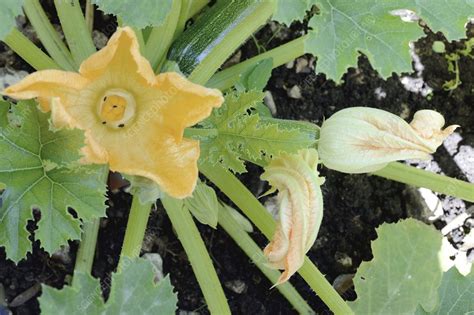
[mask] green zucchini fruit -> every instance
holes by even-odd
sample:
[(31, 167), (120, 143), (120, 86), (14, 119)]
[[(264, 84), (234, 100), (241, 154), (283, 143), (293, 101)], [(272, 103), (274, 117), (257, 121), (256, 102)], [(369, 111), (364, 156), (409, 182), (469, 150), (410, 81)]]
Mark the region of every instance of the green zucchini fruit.
[[(177, 38), (170, 50), (168, 56), (168, 60), (177, 63), (181, 71), (186, 75), (190, 75), (196, 68), (207, 66), (208, 63), (213, 65), (209, 67), (216, 69), (201, 69), (205, 72), (209, 72), (199, 78), (206, 81), (240, 45), (266, 22), (268, 18), (272, 15), (274, 6), (273, 0), (219, 0), (217, 3), (201, 16), (193, 25)], [(211, 67), (218, 63), (217, 68)], [(209, 58), (213, 59), (210, 63)]]

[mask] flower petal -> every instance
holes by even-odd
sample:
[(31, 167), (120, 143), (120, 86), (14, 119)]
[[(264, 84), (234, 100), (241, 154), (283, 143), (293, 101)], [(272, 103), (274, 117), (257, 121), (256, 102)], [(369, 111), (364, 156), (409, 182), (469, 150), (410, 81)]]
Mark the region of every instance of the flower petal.
[(163, 116), (163, 120), (168, 129), (178, 139), (182, 139), (184, 128), (192, 126), (201, 121), (210, 115), (213, 108), (220, 107), (224, 100), (222, 94), (219, 90), (206, 88), (202, 86), (193, 83), (177, 73), (170, 72), (161, 74), (156, 77), (155, 87), (159, 93), (167, 99), (163, 104), (160, 111)]
[(198, 172), (197, 161), (199, 157), (199, 142), (194, 140), (184, 140), (177, 143), (173, 137), (167, 137), (159, 134), (152, 137), (137, 135), (144, 140), (134, 139), (135, 143), (140, 143), (140, 147), (146, 149), (142, 150), (128, 150), (124, 149), (124, 142), (119, 140), (111, 143), (106, 144), (106, 149), (109, 155), (109, 161), (110, 169), (128, 174), (142, 176), (150, 179), (157, 183), (166, 193), (175, 198), (185, 198), (191, 196), (197, 182)]
[(76, 73), (56, 70), (43, 70), (31, 74), (20, 82), (5, 89), (2, 94), (15, 99), (29, 99), (38, 98), (42, 111), (46, 112), (51, 110), (51, 98), (56, 97), (60, 98), (62, 102), (74, 102), (78, 96), (79, 92), (89, 81)]
[(315, 241), (321, 224), (323, 212), (323, 202), (320, 186), (323, 181), (319, 178), (317, 169), (318, 157), (316, 150), (312, 149), (302, 150), (297, 154), (289, 155), (285, 154), (273, 160), (266, 168), (261, 178), (268, 181), (272, 187), (278, 189), (279, 211), (279, 222), (272, 240), (269, 245), (265, 248), (264, 253), (268, 260), (271, 267), (284, 270), (276, 285), (280, 284), (286, 281), (303, 265), (305, 256)]
[(128, 26), (123, 28), (118, 28), (105, 47), (96, 53), (92, 55), (82, 63), (79, 71), (81, 75), (91, 80), (95, 80), (102, 76), (107, 72), (120, 73), (130, 75), (138, 74), (146, 82), (153, 84), (155, 80), (155, 75), (149, 61), (140, 54), (139, 43), (133, 30)]
[(418, 135), (425, 139), (426, 142), (430, 147), (433, 152), (441, 145), (443, 141), (459, 127), (458, 125), (454, 125), (450, 126), (443, 130), (445, 124), (445, 120), (443, 116), (439, 113), (435, 111), (429, 110), (420, 110), (415, 113), (412, 121), (410, 124), (413, 129), (418, 133)]
[(432, 154), (448, 135), (452, 133), (458, 126), (450, 126), (443, 130), (444, 118), (439, 114), (430, 110), (426, 110), (417, 112), (411, 125), (398, 116), (382, 110), (364, 107), (353, 107), (339, 111), (324, 122), (321, 128), (318, 150), (321, 160), (326, 167), (346, 173), (362, 173), (375, 171), (384, 167), (390, 162), (407, 159), (430, 159)]

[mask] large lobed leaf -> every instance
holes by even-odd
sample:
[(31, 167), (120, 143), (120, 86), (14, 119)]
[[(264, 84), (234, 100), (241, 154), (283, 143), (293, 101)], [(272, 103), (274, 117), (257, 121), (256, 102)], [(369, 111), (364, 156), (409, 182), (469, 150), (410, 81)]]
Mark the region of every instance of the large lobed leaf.
[(417, 40), (425, 34), (417, 22), (404, 22), (398, 15), (404, 8), (413, 11), (435, 32), (440, 31), (444, 33), (448, 40), (456, 40), (465, 36), (465, 26), (469, 17), (474, 15), (474, 3), (470, 0), (404, 0), (400, 1), (394, 0), (381, 1), (377, 0), (364, 0), (355, 2), (351, 0), (317, 0), (316, 4), (320, 10), (320, 14), (313, 17), (308, 25), (313, 29), (306, 43), (306, 50), (318, 57), (317, 71), (324, 73), (331, 79), (339, 81), (348, 68), (357, 66), (357, 61), (360, 51), (366, 55), (375, 69), (384, 77), (388, 77), (394, 72), (411, 72), (411, 57), (409, 53), (409, 42)]
[[(82, 132), (78, 130), (62, 130), (55, 132), (50, 130), (48, 115), (37, 110), (34, 102), (21, 102), (11, 108), (13, 112), (9, 113), (10, 104), (2, 101), (0, 105), (0, 182), (7, 186), (2, 196), (3, 203), (0, 209), (0, 246), (4, 246), (8, 257), (16, 262), (24, 258), (31, 247), (29, 233), (26, 229), (27, 221), (33, 219), (32, 209), (37, 207), (41, 212), (41, 218), (35, 235), (45, 250), (51, 253), (57, 250), (69, 240), (79, 239), (81, 234), (81, 219), (88, 221), (105, 215), (105, 182), (103, 166), (79, 166), (76, 162), (80, 157), (80, 148), (85, 144)], [(78, 218), (74, 218), (68, 211), (69, 206), (76, 211)]]
[(124, 24), (141, 29), (150, 26), (160, 26), (165, 20), (171, 9), (172, 3), (173, 0), (156, 0), (152, 1), (148, 0), (93, 0), (92, 2), (98, 6), (103, 11), (108, 14), (112, 14), (122, 19)]
[(242, 173), (246, 171), (244, 160), (261, 164), (264, 160), (285, 152), (294, 152), (312, 145), (315, 140), (315, 134), (302, 131), (294, 125), (282, 123), (278, 120), (268, 119), (262, 120), (254, 110), (263, 98), (263, 93), (254, 91), (243, 93), (230, 93), (221, 108), (214, 110), (212, 114), (202, 125), (206, 128), (215, 129), (218, 135), (210, 139), (202, 139), (201, 144), (201, 159), (215, 165), (220, 165), (238, 173)]
[(0, 5), (0, 40), (3, 40), (10, 32), (14, 28), (16, 24), (15, 19), (18, 15), (22, 14), (22, 10), (23, 0), (3, 0)]
[(306, 11), (310, 10), (312, 6), (316, 3), (316, 0), (276, 0), (276, 9), (272, 19), (284, 24), (288, 26), (294, 21), (301, 21), (304, 19)]
[(42, 285), (42, 295), (39, 299), (42, 315), (57, 314), (63, 314), (72, 315), (79, 314), (112, 315), (119, 314), (123, 315), (148, 314), (152, 315), (156, 314), (171, 315), (176, 312), (177, 297), (173, 290), (169, 277), (167, 277), (155, 284), (153, 268), (150, 262), (144, 259), (138, 259), (127, 261), (120, 272), (112, 274), (110, 297), (105, 304), (102, 298), (99, 280), (85, 273), (74, 273), (74, 286), (65, 287), (61, 290)]
[(413, 219), (409, 219), (393, 224), (385, 224), (377, 229), (378, 238), (372, 244), (373, 261), (363, 262), (360, 266), (354, 278), (354, 283), (358, 298), (355, 302), (349, 303), (356, 314), (413, 314), (420, 303), (424, 309), (432, 310), (436, 307), (438, 300), (438, 289), (440, 285), (442, 273), (438, 260), (438, 253), (441, 247), (442, 235), (432, 227)]
[(474, 272), (472, 272), (466, 276), (461, 275), (457, 269), (454, 267), (443, 274), (443, 276), (439, 290), (439, 298), (438, 306), (433, 312), (427, 312), (420, 307), (417, 310), (416, 314), (419, 315), (430, 314), (434, 315), (459, 314), (474, 314)]

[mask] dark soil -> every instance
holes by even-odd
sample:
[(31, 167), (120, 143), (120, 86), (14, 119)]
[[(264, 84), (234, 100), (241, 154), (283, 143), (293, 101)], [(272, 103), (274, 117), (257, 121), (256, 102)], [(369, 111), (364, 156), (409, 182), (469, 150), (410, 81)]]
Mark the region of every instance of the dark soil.
[[(267, 88), (272, 94), (276, 104), (278, 117), (282, 118), (306, 120), (320, 124), (324, 118), (343, 108), (353, 106), (368, 106), (380, 108), (410, 118), (416, 110), (424, 108), (435, 109), (444, 114), (448, 124), (460, 124), (464, 144), (474, 146), (474, 118), (472, 90), (474, 86), (474, 62), (468, 58), (461, 59), (461, 79), (463, 84), (452, 92), (443, 91), (442, 84), (454, 76), (447, 71), (447, 61), (443, 56), (432, 52), (431, 47), (433, 40), (444, 40), (441, 36), (427, 31), (427, 36), (417, 43), (416, 50), (426, 68), (423, 73), (424, 81), (435, 90), (429, 98), (405, 90), (397, 74), (386, 80), (380, 78), (364, 57), (360, 57), (358, 69), (349, 69), (341, 85), (325, 80), (325, 76), (302, 72), (296, 73), (294, 68), (283, 66), (275, 69)], [(378, 178), (362, 175), (346, 175), (323, 169), (321, 174), (327, 178), (323, 188), (325, 213), (318, 239), (309, 255), (331, 283), (340, 274), (354, 274), (361, 261), (371, 259), (370, 241), (376, 238), (375, 228), (385, 222), (394, 222), (416, 212), (417, 204), (412, 202), (410, 190), (404, 185)], [(197, 224), (212, 258), (234, 314), (291, 314), (295, 313), (287, 302), (261, 273), (225, 232)], [(143, 252), (157, 252), (162, 256), (164, 263), (164, 272), (170, 275), (179, 297), (179, 309), (207, 314), (206, 305), (185, 253), (177, 238), (165, 213), (159, 205), (152, 213), (147, 232), (148, 237)], [(6, 300), (10, 302), (26, 290), (40, 283), (61, 288), (72, 273), (77, 243), (73, 242), (65, 254), (50, 258), (35, 244), (33, 252), (17, 266), (6, 260), (4, 251), (0, 249), (0, 283), (5, 289)], [(94, 276), (105, 279), (116, 267), (127, 220), (131, 200), (130, 196), (122, 191), (109, 192), (110, 199), (107, 215), (102, 221), (93, 272)], [(268, 43), (274, 33), (269, 25), (261, 30), (256, 37), (259, 43), (269, 49), (300, 35), (304, 25), (295, 25), (289, 30), (284, 28)], [(317, 313), (328, 313), (327, 309), (298, 275), (290, 280)], [(465, 180), (466, 176), (456, 165), (446, 150), (441, 148), (434, 158), (447, 175)], [(4, 46), (0, 46), (0, 67), (7, 65), (17, 69), (32, 70), (10, 52)], [(39, 314), (38, 291), (33, 298), (11, 309), (15, 314)], [(261, 171), (253, 166), (250, 174), (241, 177), (256, 195), (264, 188), (256, 175)], [(252, 40), (241, 48), (242, 60), (257, 53), (257, 47)], [(298, 84), (303, 96), (299, 99), (288, 98), (288, 89)], [(100, 28), (108, 37), (113, 20), (101, 20), (98, 15)], [(239, 294), (231, 289), (236, 280), (245, 283), (245, 291)], [(251, 234), (262, 247), (266, 244), (265, 238), (257, 231)], [(378, 87), (387, 94), (380, 100), (375, 91)], [(356, 295), (350, 290), (344, 293), (345, 298), (353, 299)], [(463, 44), (447, 44), (448, 52)]]

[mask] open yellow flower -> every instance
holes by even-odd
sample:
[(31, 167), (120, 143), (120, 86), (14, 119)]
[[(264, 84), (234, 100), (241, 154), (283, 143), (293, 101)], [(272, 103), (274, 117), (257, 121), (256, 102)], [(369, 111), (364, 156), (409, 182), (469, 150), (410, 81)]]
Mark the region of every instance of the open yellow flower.
[(305, 256), (315, 241), (320, 227), (323, 215), (323, 201), (320, 186), (325, 180), (319, 177), (317, 169), (318, 161), (317, 151), (313, 149), (300, 150), (297, 154), (285, 154), (275, 159), (267, 166), (261, 178), (268, 181), (272, 187), (271, 191), (278, 190), (279, 222), (272, 240), (268, 246), (264, 249), (264, 253), (268, 260), (271, 267), (284, 270), (276, 285), (286, 282), (303, 264)]
[(222, 92), (194, 84), (176, 73), (164, 73), (156, 76), (148, 61), (140, 55), (138, 42), (134, 33), (129, 27), (119, 28), (109, 41), (106, 47), (94, 54), (83, 62), (78, 73), (50, 70), (35, 72), (19, 83), (8, 88), (3, 93), (7, 96), (18, 99), (37, 98), (43, 111), (52, 111), (52, 120), (55, 127), (79, 128), (85, 131), (86, 141), (83, 163), (108, 163), (111, 170), (146, 177), (157, 183), (168, 194), (177, 198), (183, 198), (191, 195), (197, 181), (198, 172), (199, 142), (183, 138), (184, 129), (193, 125), (209, 116), (214, 107), (219, 107), (223, 101)]
[(445, 124), (443, 116), (434, 110), (421, 110), (416, 112), (410, 125), (400, 117), (388, 112), (379, 109), (364, 107), (353, 107), (344, 109), (336, 113), (323, 123), (320, 132), (320, 139), (318, 145), (318, 150), (322, 163), (328, 168), (347, 173), (359, 173), (372, 172), (384, 168), (387, 164), (398, 160), (413, 159), (429, 159), (442, 143), (458, 126), (454, 125), (442, 129)]

